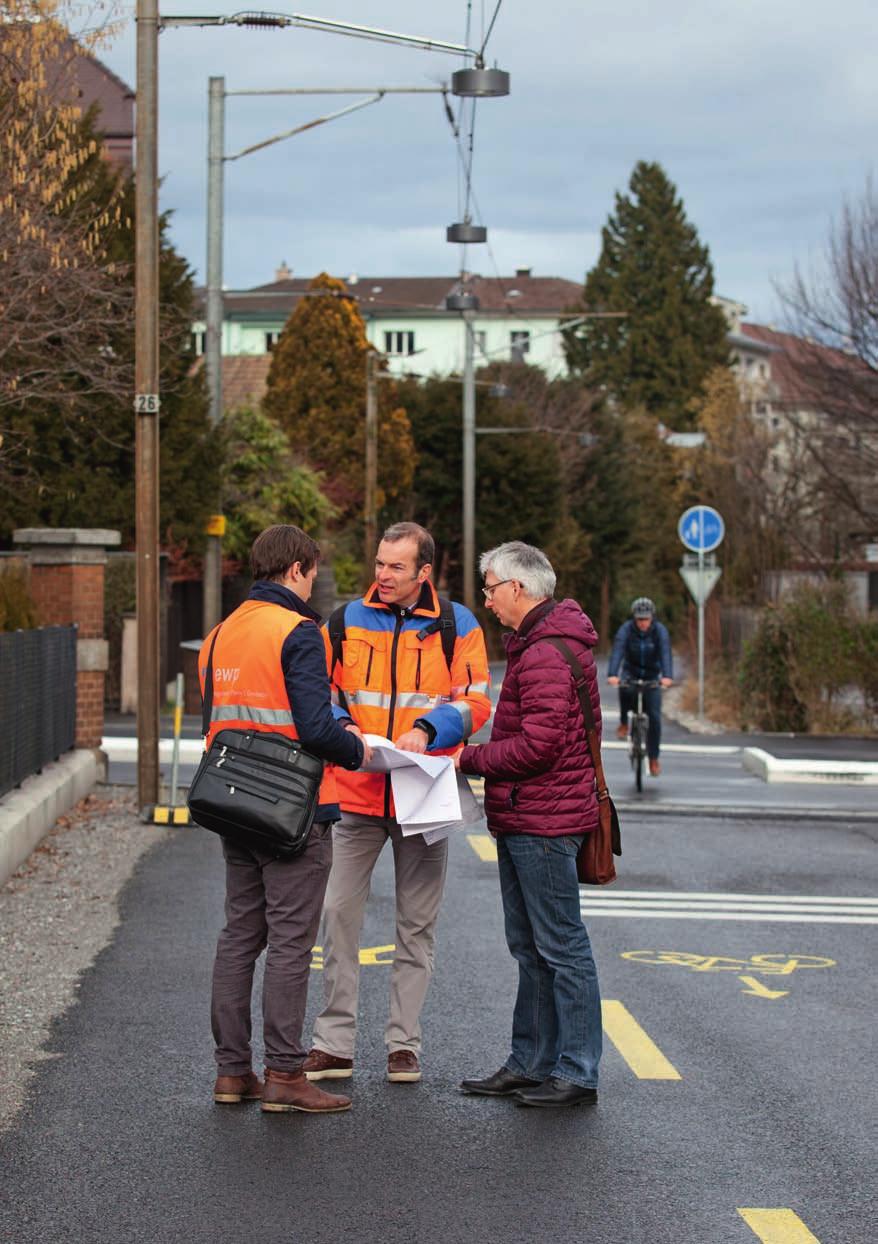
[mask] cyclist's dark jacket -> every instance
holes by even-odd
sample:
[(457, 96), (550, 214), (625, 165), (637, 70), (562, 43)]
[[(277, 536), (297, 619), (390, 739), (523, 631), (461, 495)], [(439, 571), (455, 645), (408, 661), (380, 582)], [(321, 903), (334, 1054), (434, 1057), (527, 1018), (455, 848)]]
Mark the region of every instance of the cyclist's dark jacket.
[(506, 637), (507, 665), (488, 744), (464, 747), (460, 759), (461, 772), (485, 775), (485, 814), (492, 833), (555, 836), (582, 834), (595, 828), (598, 818), (594, 773), (579, 702), (571, 672), (560, 652), (551, 644), (539, 641), (552, 634), (564, 640), (583, 666), (599, 733), (601, 728), (600, 699), (592, 650), (598, 639), (591, 622), (574, 599), (548, 600), (534, 607), (513, 634)]
[(661, 678), (673, 678), (673, 665), (670, 638), (666, 626), (654, 619), (648, 630), (641, 632), (633, 619), (629, 619), (617, 630), (608, 666), (608, 677), (616, 677), (622, 667), (622, 677), (636, 680), (655, 681)]

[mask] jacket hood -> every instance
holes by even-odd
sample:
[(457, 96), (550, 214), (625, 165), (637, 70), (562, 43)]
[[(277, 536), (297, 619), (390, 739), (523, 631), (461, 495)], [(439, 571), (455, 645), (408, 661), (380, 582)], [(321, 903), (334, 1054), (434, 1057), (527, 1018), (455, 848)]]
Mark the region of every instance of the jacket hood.
[(522, 645), (527, 646), (537, 640), (551, 635), (564, 639), (572, 639), (592, 649), (598, 642), (598, 635), (591, 621), (575, 600), (568, 598), (556, 603), (553, 609), (535, 623), (521, 639)]

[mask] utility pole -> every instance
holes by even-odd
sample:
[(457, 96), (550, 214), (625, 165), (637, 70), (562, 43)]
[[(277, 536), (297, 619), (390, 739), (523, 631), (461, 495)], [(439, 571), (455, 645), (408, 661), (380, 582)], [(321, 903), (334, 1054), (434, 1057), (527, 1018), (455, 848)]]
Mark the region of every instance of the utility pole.
[(158, 802), (159, 788), (158, 740), (159, 730), (159, 280), (157, 144), (158, 64), (158, 0), (137, 0), (136, 156), (135, 255), (135, 415), (137, 672), (138, 800), (140, 806)]
[[(209, 419), (215, 434), (222, 421), (222, 343), (223, 309), (222, 275), (223, 229), (225, 79), (221, 77), (209, 77), (208, 124), (207, 265), (205, 363), (209, 400)], [(208, 534), (205, 549), (203, 583), (203, 635), (207, 635), (222, 617), (222, 540), (220, 534)], [(217, 495), (216, 516), (222, 514), (221, 498)]]
[(365, 462), (364, 533), (364, 576), (367, 587), (372, 580), (371, 569), (377, 545), (377, 449), (378, 427), (377, 392), (377, 354), (370, 349), (366, 357)]
[(475, 336), (473, 326), (474, 311), (464, 311), (463, 316), (465, 340), (463, 379), (462, 428), (463, 553), (463, 593), (465, 605), (472, 611), (475, 607), (475, 494), (476, 442), (475, 371), (474, 358)]

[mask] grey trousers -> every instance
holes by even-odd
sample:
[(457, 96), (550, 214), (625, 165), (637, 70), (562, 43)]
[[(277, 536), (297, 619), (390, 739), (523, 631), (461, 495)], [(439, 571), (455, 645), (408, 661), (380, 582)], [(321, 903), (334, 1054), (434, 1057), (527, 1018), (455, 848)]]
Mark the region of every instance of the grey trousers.
[(263, 1030), (266, 1068), (282, 1071), (297, 1071), (307, 1054), (301, 1042), (313, 948), (319, 925), (320, 913), (332, 858), (331, 823), (319, 822), (313, 825), (305, 850), (293, 859), (280, 860), (260, 851), (244, 850), (223, 841), (226, 868), (226, 924), (219, 936), (213, 972), (211, 1019), (219, 1075), (242, 1075), (251, 1069), (251, 997), (255, 962), (267, 945), (263, 987)]
[(421, 1045), (420, 1015), (432, 974), (436, 923), (444, 887), (447, 859), (447, 839), (429, 846), (420, 834), (404, 838), (396, 820), (345, 813), (333, 830), (333, 861), (324, 907), (324, 1006), (314, 1025), (314, 1045), (325, 1052), (342, 1058), (354, 1058), (359, 978), (359, 940), (371, 876), (380, 853), (389, 837), (394, 855), (396, 904), (396, 947), (391, 972), (390, 1010), (384, 1038), (389, 1052), (406, 1049), (419, 1053)]

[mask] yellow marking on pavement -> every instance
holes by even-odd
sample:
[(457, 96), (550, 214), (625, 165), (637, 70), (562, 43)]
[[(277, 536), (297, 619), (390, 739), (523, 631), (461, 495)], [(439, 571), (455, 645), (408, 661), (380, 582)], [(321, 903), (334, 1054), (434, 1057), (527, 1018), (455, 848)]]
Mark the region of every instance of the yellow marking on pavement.
[(764, 1244), (819, 1244), (818, 1240), (793, 1211), (785, 1208), (739, 1208), (737, 1212)]
[[(379, 958), (380, 955), (392, 955), (396, 948), (394, 943), (381, 946), (365, 948), (361, 948), (359, 952), (359, 961), (362, 966), (388, 966), (392, 964), (392, 958)], [(314, 946), (312, 952), (311, 970), (324, 970), (324, 955), (322, 946)]]
[(772, 999), (776, 999), (787, 995), (789, 990), (772, 990), (754, 977), (750, 976), (740, 975), (738, 979), (746, 984), (749, 988), (742, 990), (743, 993), (763, 998)]
[(489, 835), (483, 834), (467, 834), (467, 839), (472, 848), (481, 859), (485, 861), (496, 861), (498, 857), (496, 843)]
[(638, 1078), (662, 1080), (681, 1080), (682, 1077), (621, 1002), (614, 1000), (604, 1000), (602, 1004), (603, 1029), (617, 1050)]

